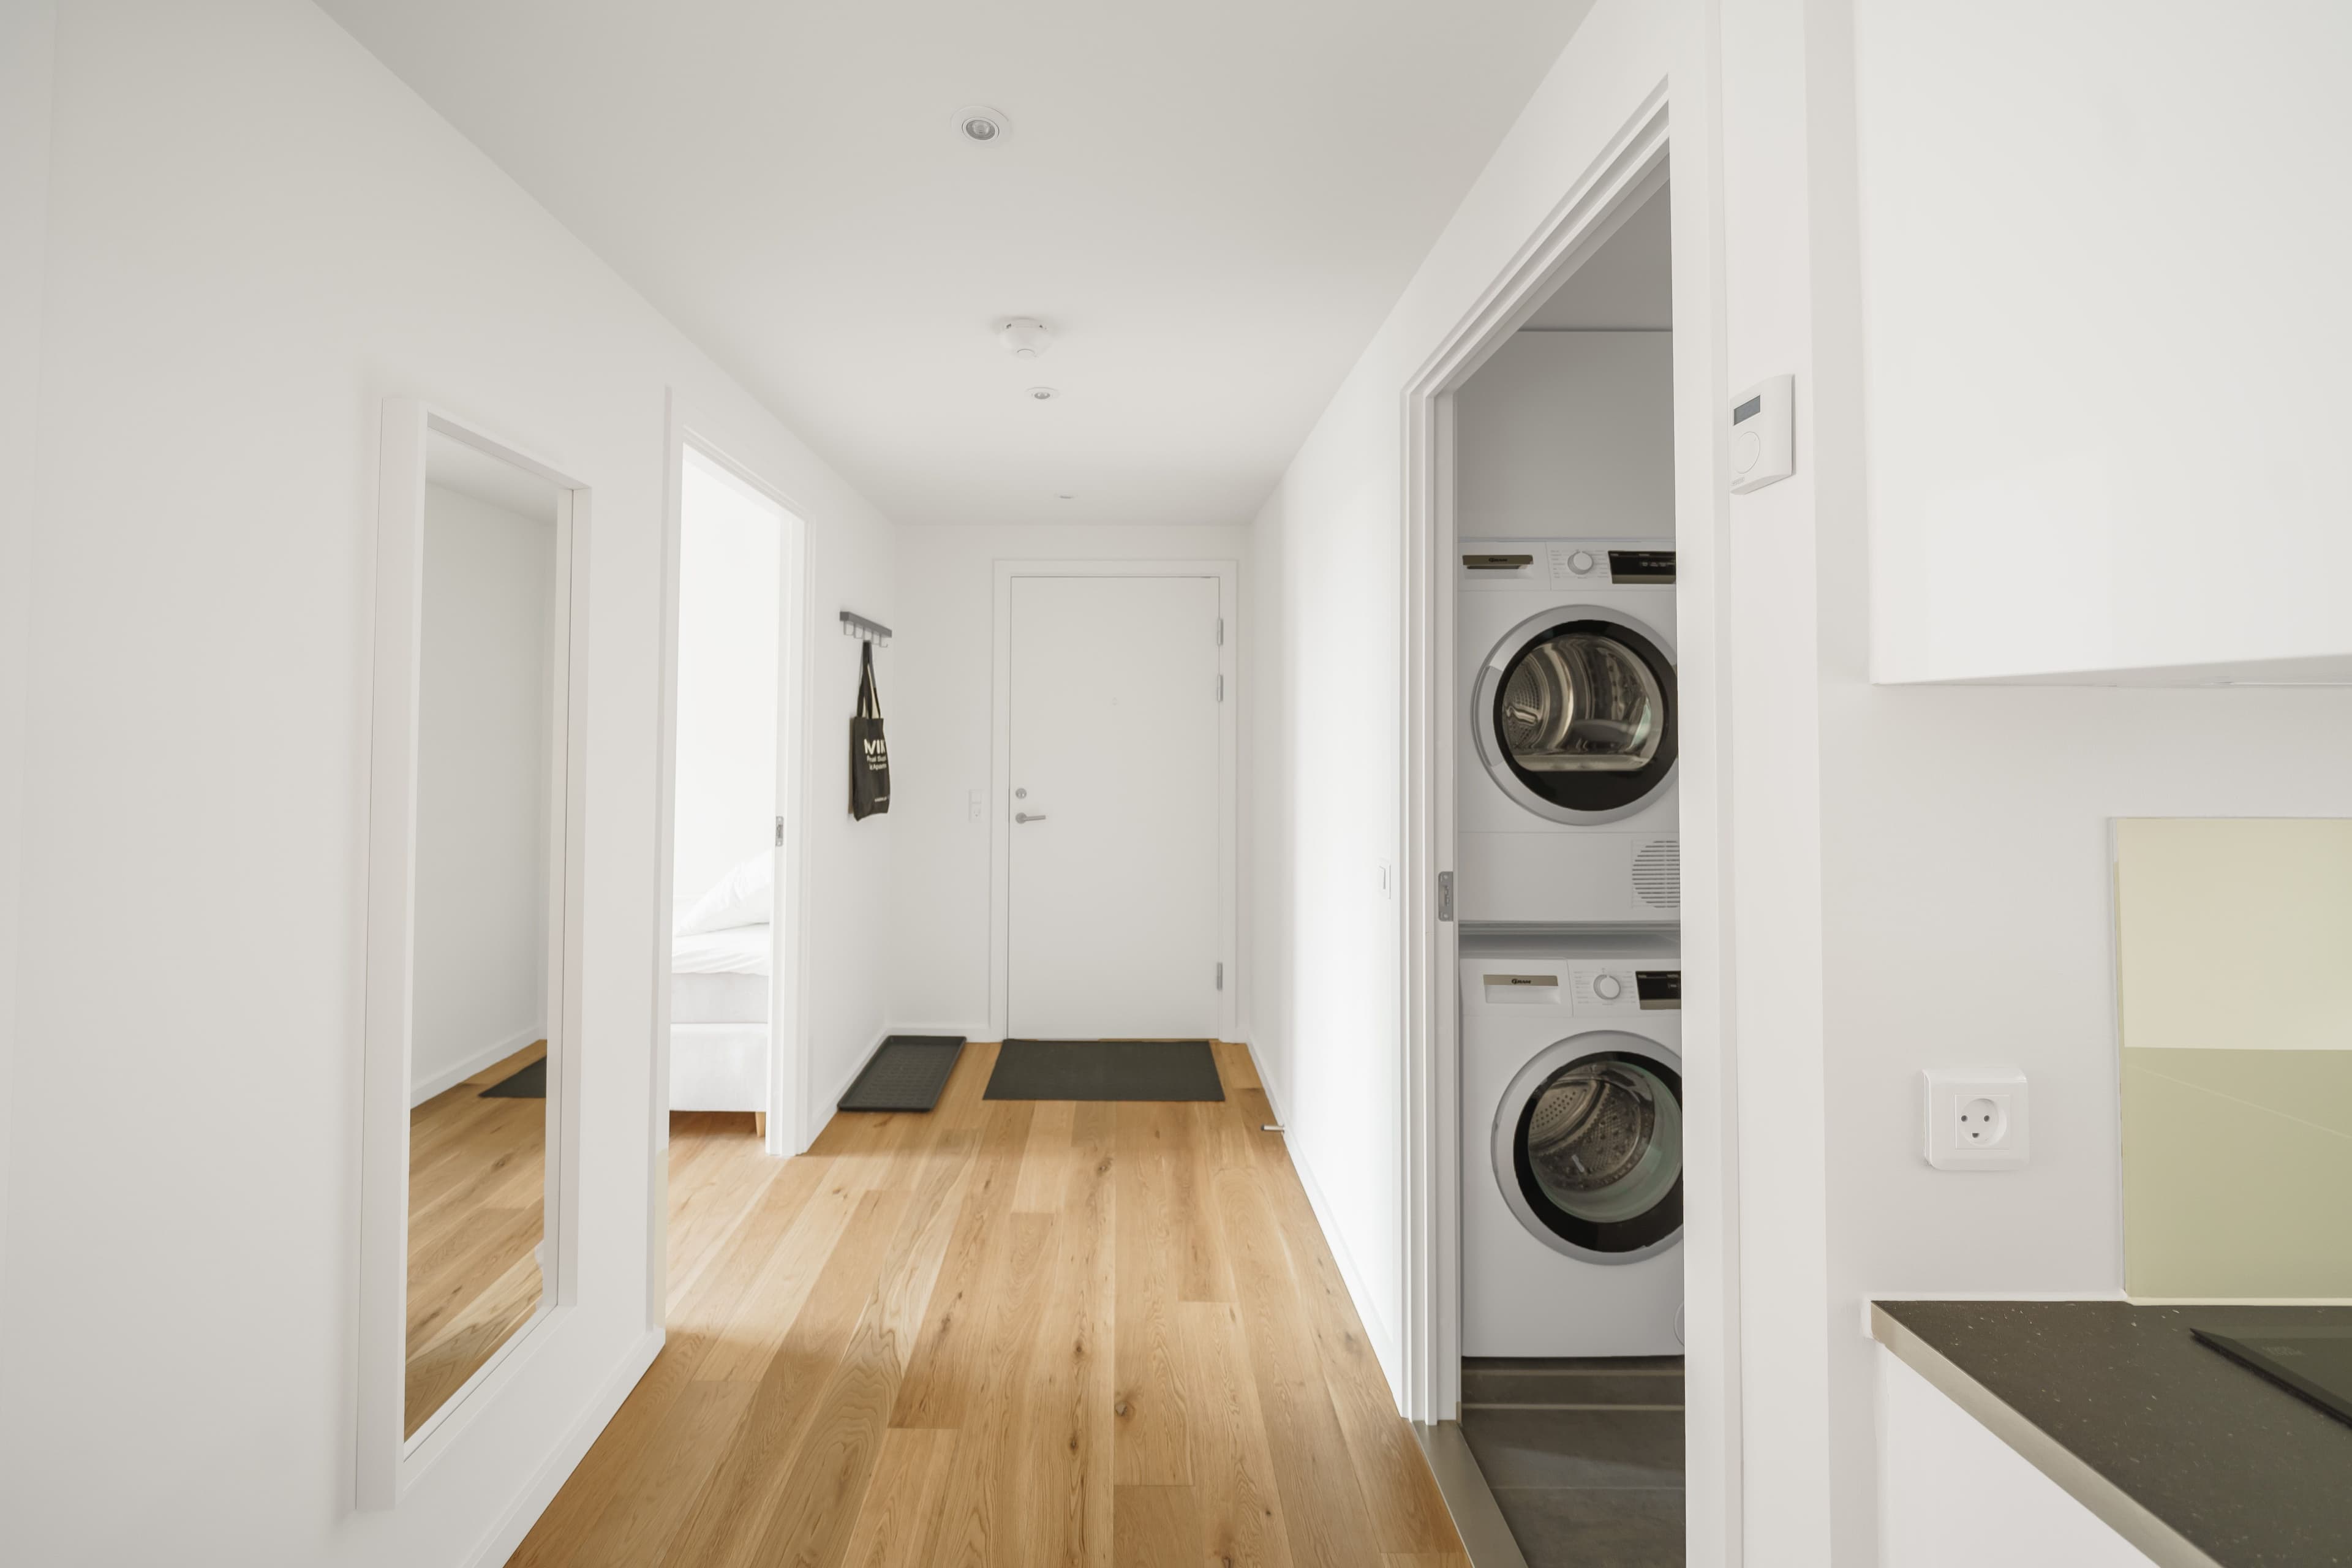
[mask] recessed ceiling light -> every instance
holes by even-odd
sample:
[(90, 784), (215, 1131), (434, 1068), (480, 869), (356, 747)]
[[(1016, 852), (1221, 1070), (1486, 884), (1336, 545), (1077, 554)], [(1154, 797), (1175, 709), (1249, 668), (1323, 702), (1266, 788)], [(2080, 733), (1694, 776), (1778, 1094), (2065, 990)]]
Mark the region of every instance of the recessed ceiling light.
[(1074, 493), (1068, 492), (1057, 492), (1057, 499), (1065, 500), (1071, 500), (1076, 499)]
[(1040, 401), (1051, 400), (1057, 395), (1056, 390), (1051, 387), (1042, 386), (1034, 386), (1029, 389), (1029, 395), (1034, 399)]
[(958, 112), (957, 122), (959, 134), (968, 142), (977, 145), (993, 145), (1008, 139), (1012, 132), (1010, 121), (1001, 111), (986, 106), (970, 106)]

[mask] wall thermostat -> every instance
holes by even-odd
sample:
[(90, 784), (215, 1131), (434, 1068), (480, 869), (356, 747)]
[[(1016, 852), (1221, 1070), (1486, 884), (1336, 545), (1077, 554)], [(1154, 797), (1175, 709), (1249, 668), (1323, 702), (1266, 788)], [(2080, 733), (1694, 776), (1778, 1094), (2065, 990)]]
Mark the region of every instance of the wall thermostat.
[(1733, 494), (1745, 493), (1790, 477), (1794, 471), (1793, 426), (1793, 375), (1782, 374), (1755, 384), (1736, 398), (1731, 411), (1730, 448)]

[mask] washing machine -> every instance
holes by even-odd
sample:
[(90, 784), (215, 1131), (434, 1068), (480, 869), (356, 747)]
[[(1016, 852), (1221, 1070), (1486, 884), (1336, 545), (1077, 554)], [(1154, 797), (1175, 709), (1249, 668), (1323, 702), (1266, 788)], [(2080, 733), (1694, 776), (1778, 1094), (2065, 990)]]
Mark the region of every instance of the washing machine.
[(1680, 963), (1676, 940), (1663, 932), (1530, 940), (1465, 935), (1461, 951), (1462, 1353), (1468, 1356), (1599, 1357), (1682, 1353), (1684, 1191)]
[(1673, 924), (1679, 912), (1675, 551), (1657, 540), (1564, 539), (1464, 542), (1457, 566), (1458, 715), (1456, 919), (1467, 923), (1529, 926)]

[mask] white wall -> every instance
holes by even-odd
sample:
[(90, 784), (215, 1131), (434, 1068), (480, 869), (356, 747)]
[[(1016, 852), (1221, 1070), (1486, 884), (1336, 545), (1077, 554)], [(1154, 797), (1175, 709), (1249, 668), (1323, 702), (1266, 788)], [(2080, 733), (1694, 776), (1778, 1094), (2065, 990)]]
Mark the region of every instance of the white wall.
[(547, 486), (548, 514), (535, 518), (430, 483), (425, 496), (416, 811), (415, 919), (410, 1100), (414, 1105), (544, 1036), (549, 978), (547, 955), (555, 542), (554, 489)]
[(2352, 562), (2343, 497), (2352, 352), (2352, 188), (2341, 165), (2352, 122), (2340, 76), (2352, 53), (2352, 10), (2336, 0), (2260, 0), (2226, 8), (2101, 0), (1922, 5), (1905, 0), (1859, 0), (1856, 15), (1867, 402), (1880, 679), (1945, 679), (2331, 657), (2327, 676), (2352, 679), (2352, 624), (2342, 601)]
[[(21, 898), (44, 918), (22, 934), (0, 1397), (0, 1503), (11, 1557), (29, 1563), (225, 1562), (293, 1568), (429, 1568), (502, 1556), (645, 1353), (653, 976), (664, 952), (654, 808), (666, 387), (727, 430), (728, 449), (788, 493), (811, 527), (812, 596), (888, 611), (889, 525), (350, 37), (301, 0), (70, 0), (59, 6), (33, 577)], [(548, 457), (590, 485), (593, 538), (588, 654), (581, 1300), (394, 1512), (352, 1512), (362, 927), (372, 515), (379, 410), (386, 395), (422, 395)], [(814, 1013), (831, 1031), (870, 1037), (881, 1022), (887, 824), (851, 842), (845, 823), (810, 831)], [(812, 811), (843, 810), (839, 742), (812, 763)], [(129, 920), (143, 933), (134, 961), (89, 936)], [(850, 689), (836, 658), (825, 669), (845, 719)]]
[[(1248, 530), (1222, 527), (1040, 526), (909, 527), (898, 531), (897, 615), (881, 694), (892, 758), (894, 843), (889, 898), (894, 927), (890, 1015), (894, 1026), (908, 1032), (930, 1028), (983, 1039), (989, 1034), (990, 831), (1000, 804), (991, 800), (994, 563), (1000, 560), (1247, 560), (1253, 552)], [(1239, 645), (1238, 692), (1246, 769), (1251, 694), (1259, 666), (1245, 640)], [(1242, 1038), (1247, 1039), (1250, 994), (1245, 936), (1235, 959)], [(1240, 855), (1244, 921), (1253, 865), (1244, 802)], [(967, 805), (973, 790), (983, 795), (983, 815), (973, 820)], [(1255, 591), (1245, 570), (1239, 595), (1246, 607)], [(1242, 610), (1225, 612), (1233, 636), (1242, 633)]]
[(1524, 331), (1514, 335), (1462, 388), (1455, 400), (1458, 536), (1462, 538), (1672, 537), (1675, 530), (1672, 334), (1659, 331)]
[(779, 510), (689, 448), (682, 479), (674, 884), (676, 901), (689, 903), (714, 886), (735, 864), (774, 846), (773, 822), (778, 813), (778, 700), (783, 518)]
[(10, 1131), (13, 1121), (13, 1061), (17, 1026), (21, 894), (20, 852), (29, 651), (28, 617), (37, 453), (39, 356), (47, 223), (48, 135), (55, 7), (48, 0), (6, 0), (0, 4), (0, 1343), (8, 1336), (7, 1285)]

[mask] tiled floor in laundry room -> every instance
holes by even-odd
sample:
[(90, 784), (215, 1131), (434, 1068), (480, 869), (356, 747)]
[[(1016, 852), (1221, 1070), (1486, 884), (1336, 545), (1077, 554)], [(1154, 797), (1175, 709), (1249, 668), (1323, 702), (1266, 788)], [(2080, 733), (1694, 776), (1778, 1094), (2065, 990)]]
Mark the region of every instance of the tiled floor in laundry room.
[(1664, 1357), (1598, 1360), (1465, 1359), (1460, 1426), (1529, 1568), (1679, 1568), (1685, 1560), (1683, 1362)]

